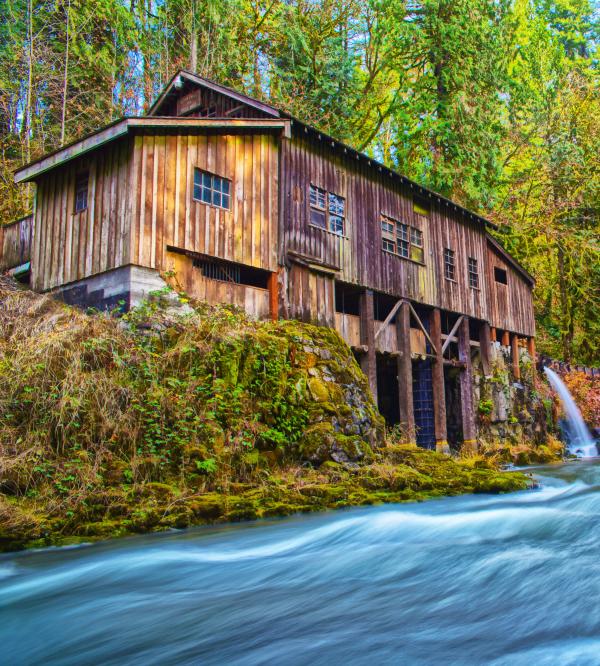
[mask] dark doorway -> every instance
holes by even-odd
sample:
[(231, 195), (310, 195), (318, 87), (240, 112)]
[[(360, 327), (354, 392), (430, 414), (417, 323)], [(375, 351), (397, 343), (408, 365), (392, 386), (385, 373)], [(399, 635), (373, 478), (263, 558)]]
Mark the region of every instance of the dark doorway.
[(431, 361), (429, 360), (413, 361), (412, 365), (413, 385), (413, 397), (414, 415), (416, 431), (416, 440), (418, 445), (425, 448), (435, 449), (435, 432), (432, 375)]
[(458, 451), (463, 440), (462, 413), (460, 383), (460, 368), (444, 367), (444, 380), (446, 407), (446, 415), (447, 437), (449, 445), (452, 450)]
[(378, 407), (380, 412), (385, 419), (387, 424), (391, 426), (396, 424), (400, 421), (399, 406), (399, 399), (397, 359), (388, 355), (378, 354), (376, 356), (377, 379), (378, 395)]

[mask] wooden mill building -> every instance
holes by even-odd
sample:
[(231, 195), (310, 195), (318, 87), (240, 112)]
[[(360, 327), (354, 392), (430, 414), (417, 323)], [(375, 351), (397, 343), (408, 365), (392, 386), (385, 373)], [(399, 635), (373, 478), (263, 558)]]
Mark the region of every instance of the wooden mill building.
[(489, 222), (274, 107), (182, 70), (174, 77), (145, 117), (122, 119), (17, 171), (15, 182), (37, 184), (33, 217), (2, 229), (3, 267), (30, 266), (31, 287), (42, 292), (57, 292), (69, 303), (105, 308), (133, 304), (169, 279), (189, 295), (210, 301), (236, 303), (258, 318), (292, 318), (336, 328), (357, 354), (381, 410), (390, 423), (403, 422), (411, 439), (444, 451), (450, 443), (472, 445), (476, 439), (472, 367), (473, 358), (488, 372), (493, 342), (512, 347), (514, 374), (519, 377), (519, 346), (533, 347), (532, 277), (488, 234)]

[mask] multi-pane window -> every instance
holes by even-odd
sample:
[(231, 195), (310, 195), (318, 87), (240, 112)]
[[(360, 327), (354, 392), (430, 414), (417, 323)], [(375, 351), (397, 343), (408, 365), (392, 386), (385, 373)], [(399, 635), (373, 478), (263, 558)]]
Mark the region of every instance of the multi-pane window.
[(468, 259), (468, 271), (469, 285), (471, 288), (478, 289), (479, 285), (478, 264), (477, 259), (470, 257)]
[(74, 213), (78, 213), (86, 209), (87, 209), (88, 203), (89, 171), (86, 170), (77, 174), (75, 184)]
[(423, 242), (423, 236), (420, 230), (395, 220), (386, 216), (382, 215), (381, 220), (382, 242), (382, 249), (388, 252), (394, 253), (402, 257), (422, 263), (424, 259)]
[(338, 235), (344, 235), (345, 227), (345, 199), (333, 193), (327, 191), (314, 185), (310, 184), (309, 192), (310, 214), (310, 224), (317, 227), (330, 231)]
[(444, 248), (444, 274), (446, 279), (454, 281), (455, 279), (455, 255), (454, 251), (448, 248)]
[(202, 202), (211, 205), (226, 209), (230, 209), (231, 185), (231, 181), (227, 179), (205, 171), (195, 167), (194, 172), (194, 187), (193, 195), (194, 199)]

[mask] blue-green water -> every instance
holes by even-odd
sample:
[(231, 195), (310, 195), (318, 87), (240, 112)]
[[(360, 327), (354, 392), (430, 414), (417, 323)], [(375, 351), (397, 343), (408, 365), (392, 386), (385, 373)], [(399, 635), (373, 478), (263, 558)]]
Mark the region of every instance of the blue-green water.
[(0, 560), (0, 664), (105, 664), (363, 664), (508, 665), (600, 665), (600, 464), (578, 463), (540, 470), (541, 489), (505, 496), (472, 496), (415, 504), (374, 507), (281, 520), (143, 537), (84, 547), (2, 556)]

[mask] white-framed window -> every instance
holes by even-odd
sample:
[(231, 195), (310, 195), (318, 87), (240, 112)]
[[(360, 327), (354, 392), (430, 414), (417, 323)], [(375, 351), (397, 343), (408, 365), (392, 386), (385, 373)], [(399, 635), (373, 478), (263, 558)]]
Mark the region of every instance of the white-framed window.
[(193, 195), (194, 199), (210, 205), (230, 210), (231, 188), (231, 181), (227, 179), (195, 167), (194, 172)]
[(424, 263), (423, 235), (421, 230), (398, 221), (385, 215), (381, 215), (382, 249), (387, 252), (391, 252), (403, 258), (410, 259), (420, 263)]
[(475, 289), (479, 289), (479, 283), (478, 264), (477, 259), (470, 257), (468, 259), (468, 270), (469, 286)]
[(455, 281), (455, 255), (454, 251), (448, 248), (444, 248), (444, 275), (447, 280)]
[(329, 231), (338, 235), (343, 236), (345, 232), (345, 199), (337, 194), (329, 192), (312, 184), (309, 185), (309, 202), (310, 206), (309, 223), (313, 226)]

